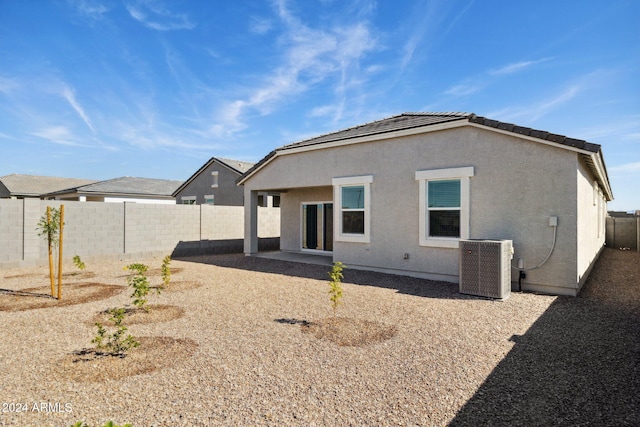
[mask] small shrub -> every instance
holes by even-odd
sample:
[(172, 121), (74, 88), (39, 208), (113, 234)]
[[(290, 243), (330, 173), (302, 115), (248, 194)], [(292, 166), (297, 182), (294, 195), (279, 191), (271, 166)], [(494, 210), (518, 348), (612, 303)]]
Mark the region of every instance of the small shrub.
[(124, 357), (127, 351), (140, 345), (131, 334), (125, 335), (127, 328), (122, 323), (124, 318), (125, 308), (115, 308), (108, 311), (111, 315), (110, 320), (116, 329), (113, 333), (109, 334), (106, 328), (100, 322), (95, 322), (98, 329), (96, 336), (90, 341), (96, 345), (96, 349), (102, 352), (115, 356)]
[(77, 269), (78, 268), (80, 270), (84, 270), (86, 267), (85, 263), (82, 261), (79, 255), (75, 255), (73, 258), (73, 262)]
[(149, 267), (147, 265), (140, 263), (132, 263), (125, 267), (125, 269), (127, 269), (136, 273), (137, 274), (143, 274), (147, 271)]
[(171, 257), (168, 255), (164, 257), (161, 269), (163, 283), (165, 286), (169, 284), (171, 279), (171, 273), (170, 268), (169, 266), (171, 261)]
[[(148, 309), (145, 305), (147, 301), (146, 297), (149, 293), (151, 289), (149, 285), (149, 281), (145, 274), (148, 269), (148, 265), (137, 263), (133, 263), (124, 268), (135, 272), (135, 274), (127, 278), (128, 285), (133, 288), (132, 298), (134, 298), (133, 304), (137, 307), (148, 311)], [(161, 294), (162, 287), (155, 287), (156, 293)]]
[(343, 278), (343, 272), (344, 267), (343, 263), (339, 262), (335, 262), (333, 265), (332, 271), (328, 273), (331, 279), (329, 284), (330, 288), (329, 292), (333, 310), (334, 316), (337, 308), (342, 302), (343, 291), (341, 283)]

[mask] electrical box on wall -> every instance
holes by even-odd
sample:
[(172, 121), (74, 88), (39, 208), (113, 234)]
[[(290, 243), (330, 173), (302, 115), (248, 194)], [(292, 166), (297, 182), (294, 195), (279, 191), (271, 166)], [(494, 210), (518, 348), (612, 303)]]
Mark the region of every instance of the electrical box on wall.
[(459, 292), (467, 294), (500, 299), (505, 299), (510, 296), (511, 288), (511, 260), (513, 256), (513, 246), (511, 240), (460, 240), (459, 249)]

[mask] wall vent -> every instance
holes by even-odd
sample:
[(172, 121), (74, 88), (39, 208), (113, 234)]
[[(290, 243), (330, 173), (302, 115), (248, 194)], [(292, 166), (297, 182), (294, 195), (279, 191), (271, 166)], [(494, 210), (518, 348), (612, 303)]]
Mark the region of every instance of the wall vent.
[(511, 270), (510, 265), (513, 253), (511, 240), (460, 240), (459, 249), (459, 293), (506, 300), (510, 295), (511, 287)]

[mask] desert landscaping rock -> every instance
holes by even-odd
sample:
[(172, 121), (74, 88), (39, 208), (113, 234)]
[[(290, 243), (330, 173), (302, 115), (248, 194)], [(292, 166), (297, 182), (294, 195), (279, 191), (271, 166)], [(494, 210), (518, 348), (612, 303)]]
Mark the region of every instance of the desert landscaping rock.
[(176, 339), (168, 337), (138, 337), (140, 346), (129, 351), (125, 357), (116, 356), (100, 353), (91, 348), (75, 351), (65, 356), (58, 364), (54, 374), (59, 380), (79, 382), (101, 382), (117, 380), (128, 377), (152, 372), (170, 366), (177, 366), (193, 354), (197, 346), (195, 341), (188, 339)]
[[(31, 310), (40, 308), (61, 307), (106, 299), (118, 294), (125, 289), (121, 286), (100, 283), (63, 283), (62, 288), (62, 300), (51, 297), (51, 285), (20, 289), (0, 289), (0, 311), (16, 311)], [(54, 291), (57, 296), (57, 284)]]
[[(125, 290), (104, 299), (53, 308), (0, 312), (2, 385), (0, 395), (2, 404), (26, 402), (29, 412), (0, 412), (0, 426), (67, 426), (79, 420), (98, 426), (108, 420), (142, 426), (270, 425), (274, 426), (375, 425), (465, 426), (562, 425), (620, 426), (637, 424), (640, 414), (640, 308), (640, 254), (605, 249), (578, 298), (516, 293), (503, 302), (458, 294), (455, 284), (345, 269), (343, 302), (335, 316), (357, 344), (344, 345), (316, 332), (329, 326), (334, 315), (329, 301), (327, 267), (231, 255), (174, 259), (171, 266), (182, 269), (179, 280), (203, 284), (196, 288), (150, 295), (149, 304), (183, 308), (184, 316), (164, 321), (126, 325), (142, 344), (123, 359), (92, 354), (93, 316), (111, 307), (126, 307), (131, 301), (122, 268), (126, 261), (107, 261), (94, 265), (95, 281)], [(48, 284), (40, 268), (6, 269), (1, 288), (15, 292)], [(43, 412), (31, 410), (37, 401), (71, 410)], [(161, 258), (133, 260), (159, 266)], [(1, 295), (2, 301), (20, 299)], [(364, 334), (367, 328), (379, 334)]]
[[(137, 324), (151, 324), (159, 322), (165, 322), (181, 318), (185, 313), (185, 309), (174, 305), (162, 304), (146, 304), (145, 307), (147, 310), (135, 307), (125, 307), (125, 316), (122, 324), (126, 326)], [(93, 325), (97, 322), (107, 326), (111, 323), (109, 320), (111, 316), (107, 309), (102, 311), (93, 317), (88, 323)]]

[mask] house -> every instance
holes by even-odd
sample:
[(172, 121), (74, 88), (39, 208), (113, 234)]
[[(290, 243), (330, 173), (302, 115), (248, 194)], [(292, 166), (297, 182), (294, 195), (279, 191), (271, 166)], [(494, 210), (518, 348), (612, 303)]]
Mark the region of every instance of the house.
[(129, 202), (144, 203), (167, 204), (175, 204), (175, 199), (172, 194), (178, 186), (182, 184), (182, 181), (146, 178), (128, 177), (121, 177), (108, 180), (95, 182), (90, 184), (80, 185), (41, 195), (44, 199), (59, 200), (82, 201), (113, 202)]
[(257, 254), (257, 196), (261, 191), (281, 195), (281, 251), (327, 254), (350, 267), (459, 283), (459, 239), (479, 239), (512, 240), (515, 252), (511, 272), (512, 287), (519, 281), (521, 270), (527, 270), (521, 284), (522, 289), (553, 294), (576, 295), (585, 281), (604, 244), (605, 234), (606, 202), (613, 198), (600, 146), (586, 141), (497, 121), (467, 113), (407, 113), (284, 146), (271, 152), (242, 176), (237, 183), (245, 188), (245, 255)]
[[(252, 167), (254, 163), (228, 159), (212, 157), (189, 178), (173, 192), (177, 204), (201, 204), (235, 206), (244, 206), (242, 187), (236, 186), (236, 180)], [(265, 207), (273, 205), (273, 199), (268, 197), (267, 193), (260, 193), (259, 205)], [(276, 198), (276, 206), (278, 202)]]
[(11, 198), (15, 199), (32, 198), (41, 198), (43, 194), (49, 193), (76, 186), (86, 185), (96, 182), (95, 180), (57, 177), (41, 176), (18, 174), (12, 174), (0, 177), (0, 198)]

